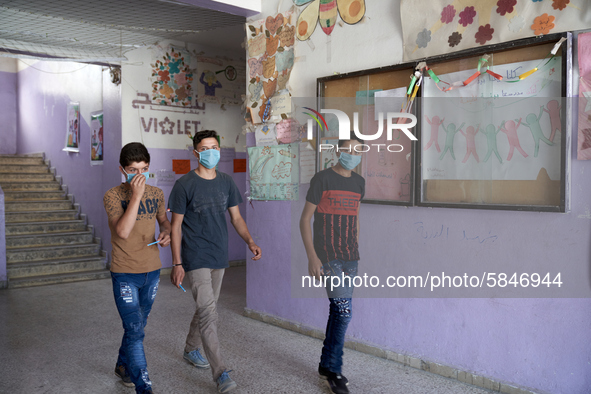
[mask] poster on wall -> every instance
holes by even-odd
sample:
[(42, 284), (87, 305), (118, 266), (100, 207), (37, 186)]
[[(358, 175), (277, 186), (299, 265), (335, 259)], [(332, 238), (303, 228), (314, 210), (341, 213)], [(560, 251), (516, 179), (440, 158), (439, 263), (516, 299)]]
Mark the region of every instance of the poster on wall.
[(65, 147), (62, 151), (75, 152), (79, 152), (80, 128), (80, 102), (70, 102), (67, 106), (67, 117), (66, 138)]
[(270, 100), (276, 92), (283, 91), (287, 94), (289, 77), (293, 67), (295, 58), (294, 54), (295, 30), (292, 19), (294, 19), (292, 12), (278, 13), (274, 18), (270, 16), (263, 20), (252, 22), (246, 24), (248, 38), (247, 49), (247, 75), (249, 79), (246, 103), (248, 110), (248, 120), (254, 124), (260, 124), (266, 121), (272, 114), (273, 109)]
[(91, 136), (90, 140), (91, 148), (91, 156), (90, 154), (91, 165), (103, 165), (103, 112), (101, 111), (91, 113)]
[(283, 145), (252, 147), (248, 149), (250, 181), (250, 195), (253, 200), (298, 200), (299, 194), (299, 144), (292, 145)]
[(246, 82), (246, 72), (244, 59), (235, 60), (230, 58), (217, 56), (216, 57), (197, 55), (197, 73), (198, 77), (197, 90), (197, 97), (200, 102), (233, 105), (241, 105), (243, 101), (242, 96)]

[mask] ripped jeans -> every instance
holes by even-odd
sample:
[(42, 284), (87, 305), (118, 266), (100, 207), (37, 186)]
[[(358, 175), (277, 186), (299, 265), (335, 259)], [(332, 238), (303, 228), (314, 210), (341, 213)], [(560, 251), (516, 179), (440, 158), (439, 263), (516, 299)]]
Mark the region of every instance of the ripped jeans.
[(337, 259), (323, 264), (324, 276), (337, 276), (341, 279), (343, 275), (351, 277), (351, 281), (343, 281), (340, 287), (332, 289), (328, 285), (326, 288), (330, 303), (329, 315), (326, 330), (326, 334), (323, 346), (320, 364), (323, 367), (334, 373), (341, 374), (342, 370), (342, 363), (343, 349), (345, 341), (345, 336), (348, 325), (352, 317), (352, 303), (353, 287), (351, 284), (353, 278), (357, 275), (358, 265), (358, 261), (345, 261)]
[(111, 273), (115, 302), (123, 324), (124, 333), (116, 366), (123, 365), (135, 385), (136, 393), (142, 393), (151, 388), (152, 384), (148, 376), (147, 365), (143, 345), (144, 331), (158, 288), (160, 277), (160, 270), (140, 274), (126, 273)]

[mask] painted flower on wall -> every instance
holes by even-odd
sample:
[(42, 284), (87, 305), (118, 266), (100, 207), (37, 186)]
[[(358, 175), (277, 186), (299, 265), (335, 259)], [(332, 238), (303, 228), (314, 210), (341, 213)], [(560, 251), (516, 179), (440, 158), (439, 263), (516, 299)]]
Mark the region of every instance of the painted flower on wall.
[(497, 4), (497, 8), (496, 12), (502, 16), (503, 16), (508, 13), (508, 14), (512, 13), (517, 2), (517, 0), (498, 0)]
[(570, 2), (570, 0), (553, 0), (553, 2), (552, 7), (557, 10), (562, 10), (567, 7), (567, 6)]
[(456, 13), (455, 7), (452, 5), (448, 5), (442, 10), (441, 15), (441, 22), (447, 24), (453, 21), (454, 18)]
[(475, 35), (476, 42), (480, 44), (480, 45), (484, 45), (487, 41), (491, 40), (494, 32), (494, 28), (491, 27), (490, 24), (487, 24), (483, 26), (479, 26), (478, 32)]
[(517, 33), (522, 30), (525, 24), (525, 21), (523, 17), (518, 15), (519, 16), (514, 16), (510, 21), (509, 25), (508, 26), (509, 30), (513, 32), (513, 33)]
[(160, 78), (160, 81), (165, 82), (166, 82), (170, 81), (169, 72), (168, 70), (161, 70), (163, 71), (159, 71), (158, 74)]
[(431, 40), (431, 31), (425, 28), (420, 32), (419, 32), (417, 36), (416, 43), (417, 44), (419, 48), (425, 48)]
[(461, 42), (462, 36), (463, 35), (458, 32), (454, 32), (449, 36), (448, 41), (448, 43), (450, 47), (453, 47), (457, 45)]
[(474, 7), (472, 6), (468, 6), (470, 7), (465, 7), (463, 11), (459, 13), (459, 18), (460, 16), (459, 23), (461, 24), (465, 27), (470, 24), (472, 24), (475, 16), (476, 16), (476, 12)]
[(548, 34), (555, 26), (553, 22), (555, 19), (555, 17), (545, 13), (535, 18), (534, 22), (531, 26), (531, 28), (534, 32), (535, 35), (541, 35)]
[(152, 67), (152, 102), (161, 105), (173, 105), (190, 106), (192, 98), (192, 88), (191, 84), (193, 79), (192, 71), (188, 63), (190, 57), (189, 53), (183, 50), (178, 50), (171, 46), (170, 47), (157, 49), (154, 54), (156, 59)]

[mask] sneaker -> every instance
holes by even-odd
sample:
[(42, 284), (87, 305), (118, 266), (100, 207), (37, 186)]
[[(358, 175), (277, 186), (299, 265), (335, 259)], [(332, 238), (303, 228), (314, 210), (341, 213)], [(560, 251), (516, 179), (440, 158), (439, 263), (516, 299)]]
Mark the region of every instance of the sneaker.
[(121, 380), (123, 385), (124, 385), (128, 387), (135, 387), (135, 384), (132, 382), (130, 377), (126, 370), (125, 366), (121, 365), (117, 365), (115, 369), (115, 373)]
[(210, 365), (206, 358), (202, 356), (199, 349), (186, 353), (188, 352), (184, 352), (184, 354), (183, 358), (196, 367), (201, 368), (208, 368), (211, 366)]
[(237, 387), (237, 384), (229, 377), (228, 373), (232, 371), (224, 370), (217, 380), (217, 387), (219, 392), (221, 393), (225, 393)]
[(330, 389), (332, 393), (339, 394), (348, 394), (349, 392), (346, 384), (343, 379), (342, 375), (331, 372), (330, 371), (327, 377), (327, 382)]
[[(328, 369), (323, 367), (319, 364), (318, 371), (319, 375), (321, 379), (326, 380), (330, 372)], [(349, 382), (347, 378), (343, 375), (341, 375), (342, 380), (344, 381), (346, 385), (349, 385)]]

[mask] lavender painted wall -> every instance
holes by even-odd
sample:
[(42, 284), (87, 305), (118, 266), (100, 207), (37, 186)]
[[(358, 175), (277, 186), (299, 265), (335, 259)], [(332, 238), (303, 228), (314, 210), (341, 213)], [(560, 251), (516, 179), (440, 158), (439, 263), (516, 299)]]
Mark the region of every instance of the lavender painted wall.
[[(17, 77), (16, 70), (13, 71), (0, 71), (0, 136), (2, 137), (0, 143), (0, 154), (15, 154), (17, 150)], [(15, 61), (14, 59), (0, 59), (0, 62)]]
[(0, 289), (6, 287), (7, 281), (6, 251), (5, 232), (5, 217), (4, 196), (4, 192), (0, 186)]
[[(18, 89), (19, 125), (17, 143), (17, 153), (22, 154), (40, 152), (44, 152), (47, 158), (68, 187), (68, 192), (74, 195), (76, 203), (80, 204), (82, 213), (87, 215), (88, 223), (95, 226), (95, 235), (103, 240), (103, 249), (110, 251), (110, 235), (105, 217), (102, 199), (105, 192), (118, 183), (120, 179), (116, 172), (121, 140), (121, 124), (119, 87), (109, 85), (108, 79), (103, 82), (103, 72), (100, 66), (85, 65), (74, 63), (40, 62), (18, 72)], [(90, 166), (90, 140), (89, 113), (104, 109), (104, 155), (105, 161), (103, 166)], [(66, 121), (66, 107), (69, 101), (79, 101), (81, 109), (80, 153), (69, 153), (62, 151), (65, 143)]]

